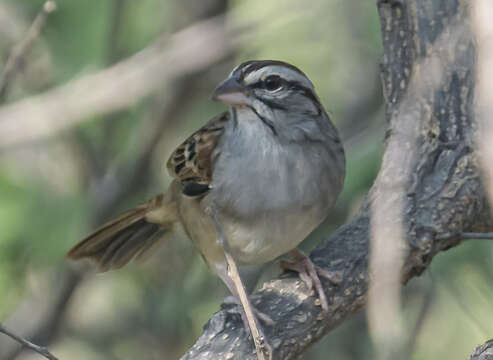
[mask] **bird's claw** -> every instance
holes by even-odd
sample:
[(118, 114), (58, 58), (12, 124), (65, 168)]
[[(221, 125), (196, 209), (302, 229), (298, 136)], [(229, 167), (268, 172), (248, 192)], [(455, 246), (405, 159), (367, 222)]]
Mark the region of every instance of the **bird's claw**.
[(315, 288), (322, 308), (324, 312), (328, 312), (328, 301), (323, 288), (320, 278), (321, 276), (335, 285), (342, 283), (342, 276), (338, 273), (325, 270), (314, 264), (309, 257), (296, 249), (291, 252), (295, 258), (293, 262), (281, 261), (280, 266), (284, 269), (295, 271), (299, 273), (299, 277), (306, 285), (309, 290)]

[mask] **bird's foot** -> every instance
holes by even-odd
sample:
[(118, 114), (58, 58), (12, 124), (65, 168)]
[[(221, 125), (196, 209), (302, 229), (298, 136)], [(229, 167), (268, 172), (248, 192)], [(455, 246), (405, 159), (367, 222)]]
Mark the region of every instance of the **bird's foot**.
[(293, 249), (291, 252), (295, 260), (291, 262), (285, 261), (281, 261), (280, 266), (284, 269), (298, 272), (301, 280), (306, 284), (309, 290), (315, 288), (322, 308), (326, 312), (328, 312), (328, 302), (320, 278), (320, 276), (330, 281), (332, 284), (337, 285), (341, 283), (342, 279), (340, 274), (323, 269), (313, 263), (309, 257), (297, 249)]

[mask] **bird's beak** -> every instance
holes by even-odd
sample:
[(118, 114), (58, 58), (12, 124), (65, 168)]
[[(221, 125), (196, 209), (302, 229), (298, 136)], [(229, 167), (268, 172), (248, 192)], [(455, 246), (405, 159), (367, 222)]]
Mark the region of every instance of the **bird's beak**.
[(230, 105), (235, 105), (240, 106), (249, 104), (249, 99), (247, 95), (248, 89), (244, 86), (239, 83), (236, 78), (230, 77), (223, 82), (216, 88), (211, 96), (212, 100), (221, 102)]

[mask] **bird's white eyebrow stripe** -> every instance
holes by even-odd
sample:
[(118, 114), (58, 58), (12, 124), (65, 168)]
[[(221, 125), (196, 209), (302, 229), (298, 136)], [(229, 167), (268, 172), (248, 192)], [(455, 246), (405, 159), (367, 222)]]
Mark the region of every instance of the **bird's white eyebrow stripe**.
[(248, 70), (248, 69), (254, 64), (250, 63), (248, 64), (242, 69), (245, 74)]
[[(285, 66), (279, 65), (267, 65), (265, 66), (254, 70), (248, 73), (244, 71), (244, 76), (243, 80), (246, 84), (251, 83), (255, 83), (262, 79), (262, 76), (267, 73), (270, 75), (277, 75), (288, 82), (293, 83), (297, 83), (304, 87), (314, 90), (313, 85), (307, 77), (301, 73), (290, 68)], [(245, 69), (251, 65), (250, 63)]]

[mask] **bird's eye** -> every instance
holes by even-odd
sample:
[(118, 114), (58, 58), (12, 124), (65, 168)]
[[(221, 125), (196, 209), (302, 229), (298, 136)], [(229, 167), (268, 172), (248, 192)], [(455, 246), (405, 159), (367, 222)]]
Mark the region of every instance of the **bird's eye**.
[(277, 90), (282, 87), (282, 81), (280, 77), (276, 75), (269, 75), (263, 82), (264, 88), (269, 91), (273, 91)]

